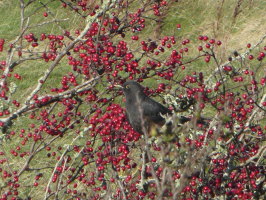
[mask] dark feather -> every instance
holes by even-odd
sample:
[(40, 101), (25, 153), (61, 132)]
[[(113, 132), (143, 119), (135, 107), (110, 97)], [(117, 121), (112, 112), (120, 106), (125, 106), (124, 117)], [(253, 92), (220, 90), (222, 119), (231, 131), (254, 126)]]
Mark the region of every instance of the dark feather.
[(165, 124), (165, 120), (166, 119), (161, 116), (167, 114), (172, 115), (172, 113), (169, 109), (157, 102), (145, 95), (142, 88), (141, 87), (137, 82), (132, 81), (128, 81), (121, 86), (123, 86), (123, 90), (126, 97), (126, 101), (125, 103), (126, 109), (126, 113), (128, 120), (130, 124), (137, 133), (143, 134), (143, 130), (149, 131), (152, 126), (157, 125), (163, 126)]

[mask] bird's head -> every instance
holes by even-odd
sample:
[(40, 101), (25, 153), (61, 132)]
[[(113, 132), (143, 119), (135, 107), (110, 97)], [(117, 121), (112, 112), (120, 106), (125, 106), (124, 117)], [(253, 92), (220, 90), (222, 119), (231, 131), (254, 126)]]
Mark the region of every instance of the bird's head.
[(126, 99), (129, 98), (135, 98), (137, 94), (140, 98), (142, 95), (146, 95), (143, 92), (143, 90), (140, 84), (134, 81), (128, 81), (123, 84), (122, 83), (122, 88), (124, 93), (126, 97)]
[(126, 100), (130, 100), (131, 98), (131, 100), (136, 99), (137, 96), (141, 101), (142, 98), (146, 96), (143, 91), (143, 89), (140, 84), (134, 81), (128, 81), (126, 82), (121, 85), (113, 85), (122, 89), (125, 95), (126, 99)]

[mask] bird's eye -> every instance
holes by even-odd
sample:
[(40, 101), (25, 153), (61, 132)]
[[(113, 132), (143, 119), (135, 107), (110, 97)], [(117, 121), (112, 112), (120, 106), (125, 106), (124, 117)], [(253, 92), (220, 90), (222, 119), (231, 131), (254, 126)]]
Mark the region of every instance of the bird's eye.
[(130, 87), (130, 85), (126, 85), (126, 89), (129, 89)]

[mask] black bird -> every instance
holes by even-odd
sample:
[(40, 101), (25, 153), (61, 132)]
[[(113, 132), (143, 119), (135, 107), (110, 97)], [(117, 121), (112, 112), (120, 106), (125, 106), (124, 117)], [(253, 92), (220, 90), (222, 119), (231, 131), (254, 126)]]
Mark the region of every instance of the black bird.
[[(126, 98), (125, 106), (126, 108), (126, 114), (129, 122), (135, 131), (143, 135), (146, 130), (148, 134), (154, 126), (158, 127), (162, 127), (166, 122), (166, 118), (172, 116), (172, 111), (161, 104), (155, 101), (146, 95), (143, 91), (140, 84), (134, 81), (128, 81), (121, 85)], [(188, 117), (186, 121), (188, 121)]]

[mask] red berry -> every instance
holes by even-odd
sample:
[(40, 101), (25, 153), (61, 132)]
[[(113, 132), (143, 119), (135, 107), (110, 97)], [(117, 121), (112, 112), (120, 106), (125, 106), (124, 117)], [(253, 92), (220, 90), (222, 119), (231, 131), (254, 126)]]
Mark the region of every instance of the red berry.
[(220, 46), (222, 44), (221, 41), (217, 41), (217, 45)]
[(216, 43), (215, 42), (215, 40), (214, 39), (210, 39), (210, 41), (208, 41), (212, 44)]
[(203, 36), (201, 34), (198, 38), (199, 40), (203, 40)]

